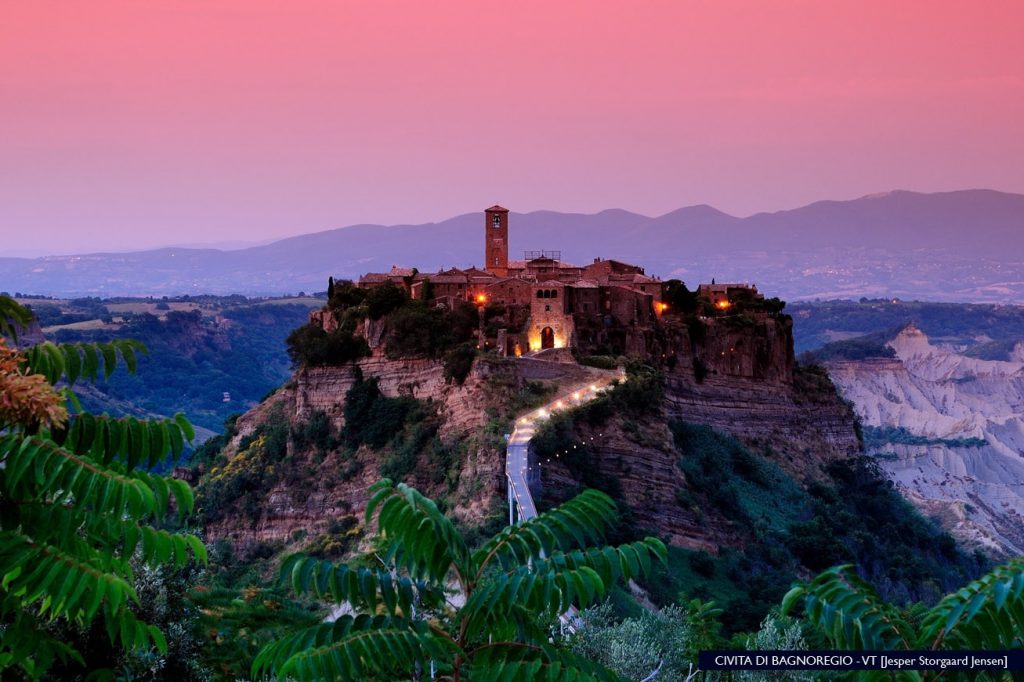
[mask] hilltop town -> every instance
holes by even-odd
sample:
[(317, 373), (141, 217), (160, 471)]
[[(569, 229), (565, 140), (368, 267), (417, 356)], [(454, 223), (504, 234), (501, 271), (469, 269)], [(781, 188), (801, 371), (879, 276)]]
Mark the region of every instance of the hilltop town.
[[(614, 259), (598, 257), (583, 267), (563, 261), (560, 251), (525, 251), (523, 259), (509, 259), (509, 210), (497, 205), (484, 210), (484, 268), (453, 268), (432, 273), (419, 272), (416, 268), (393, 266), (389, 272), (368, 273), (359, 278), (357, 286), (364, 289), (392, 286), (402, 289), (411, 298), (450, 310), (465, 302), (478, 307), (480, 325), (476, 334), (478, 347), (496, 350), (500, 356), (519, 356), (563, 347), (585, 353), (645, 356), (652, 352), (654, 331), (663, 315), (691, 305), (679, 298), (680, 291), (690, 294), (682, 283), (648, 275), (642, 267)], [(741, 305), (745, 310), (765, 299), (752, 284), (716, 284), (700, 284), (693, 303), (699, 300), (709, 307), (707, 314), (724, 314)], [(327, 332), (333, 321), (318, 313)]]

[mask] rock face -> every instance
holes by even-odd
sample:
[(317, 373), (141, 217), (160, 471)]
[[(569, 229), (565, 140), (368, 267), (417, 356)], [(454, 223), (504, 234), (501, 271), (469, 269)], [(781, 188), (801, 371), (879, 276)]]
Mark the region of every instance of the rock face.
[[(853, 409), (840, 398), (833, 383), (822, 373), (796, 369), (793, 358), (791, 327), (788, 319), (764, 318), (758, 323), (740, 326), (711, 323), (697, 333), (681, 330), (669, 340), (668, 348), (676, 353), (677, 361), (673, 369), (667, 372), (663, 413), (648, 415), (630, 424), (628, 420), (612, 419), (597, 432), (582, 424), (578, 435), (592, 454), (589, 464), (605, 475), (616, 479), (637, 525), (665, 535), (674, 544), (691, 549), (717, 552), (720, 547), (742, 545), (746, 533), (711, 513), (698, 513), (678, 503), (677, 491), (687, 487), (666, 422), (675, 419), (706, 425), (731, 435), (758, 452), (766, 455), (799, 480), (819, 478), (826, 463), (859, 453)], [(570, 496), (582, 483), (562, 461), (541, 463), (543, 491), (556, 500)], [(703, 361), (706, 372), (698, 382), (694, 359)]]
[(893, 358), (831, 362), (827, 370), (845, 397), (853, 402), (865, 426), (895, 428), (918, 438), (894, 437), (895, 442), (880, 444), (873, 449), (881, 464), (903, 493), (926, 512), (940, 518), (959, 538), (992, 551), (1020, 554), (1024, 549), (1024, 361), (993, 361), (970, 358), (931, 344), (923, 332), (910, 325), (889, 342), (897, 356)]
[(674, 358), (674, 372), (682, 377), (700, 377), (706, 375), (732, 377), (774, 384), (791, 382), (796, 365), (793, 348), (792, 319), (786, 316), (757, 315), (753, 317), (744, 316), (719, 318), (707, 318), (684, 327), (669, 328), (663, 352), (665, 356)]
[[(588, 443), (592, 457), (587, 464), (605, 475), (614, 477), (621, 487), (622, 499), (629, 504), (636, 527), (667, 537), (668, 543), (692, 549), (716, 552), (721, 545), (733, 544), (736, 534), (725, 521), (709, 516), (700, 516), (677, 503), (676, 491), (686, 486), (686, 478), (676, 464), (679, 455), (674, 451), (671, 435), (663, 422), (653, 418), (643, 420), (633, 432), (626, 433), (619, 422), (613, 421), (599, 428), (584, 428), (580, 434), (581, 440)], [(569, 466), (559, 459), (541, 462), (543, 493), (553, 501), (566, 499), (579, 491), (580, 485)]]
[[(687, 485), (666, 423), (675, 418), (712, 426), (767, 454), (800, 479), (817, 476), (823, 463), (858, 452), (852, 412), (825, 375), (796, 370), (789, 318), (765, 316), (736, 320), (711, 319), (690, 327), (671, 328), (651, 343), (667, 374), (663, 408), (631, 421), (612, 419), (607, 426), (580, 436), (589, 439), (595, 467), (616, 480), (638, 526), (666, 535), (674, 544), (708, 551), (742, 542), (742, 532), (724, 521), (680, 505), (676, 493)], [(455, 517), (472, 525), (500, 512), (504, 504), (504, 442), (501, 436), (510, 407), (527, 382), (576, 385), (604, 372), (570, 363), (537, 359), (478, 359), (462, 387), (445, 383), (442, 363), (424, 359), (387, 360), (378, 345), (373, 356), (347, 366), (302, 369), (270, 399), (237, 420), (237, 433), (225, 452), (238, 460), (240, 446), (276, 413), (299, 425), (322, 411), (338, 429), (344, 425), (344, 397), (361, 373), (364, 378), (376, 378), (384, 396), (410, 396), (426, 402), (437, 412), (440, 441), (460, 444), (460, 460), (442, 466), (422, 452), (408, 481), (429, 495), (444, 495)], [(290, 446), (288, 467), (313, 473), (297, 482), (284, 476), (267, 491), (252, 490), (247, 513), (229, 516), (207, 526), (208, 535), (245, 543), (289, 540), (299, 533), (322, 533), (332, 518), (363, 513), (369, 485), (379, 478), (379, 455), (363, 447), (348, 461), (331, 452), (317, 459)], [(556, 461), (543, 471), (543, 488), (557, 498), (569, 496), (580, 484), (568, 467)]]
[(705, 330), (689, 330), (683, 339), (674, 341), (686, 350), (678, 354), (682, 359), (691, 358), (690, 362), (681, 361), (667, 374), (666, 406), (669, 417), (706, 425), (734, 436), (755, 449), (770, 448), (779, 455), (779, 464), (801, 479), (816, 475), (823, 463), (856, 454), (860, 446), (855, 432), (853, 411), (840, 398), (828, 377), (797, 369), (793, 353), (792, 320), (785, 316), (777, 318), (766, 316), (745, 325), (728, 324), (723, 319), (709, 320)]
[(671, 417), (708, 426), (733, 436), (755, 450), (770, 449), (779, 465), (800, 479), (819, 476), (821, 466), (833, 460), (857, 454), (860, 446), (855, 432), (853, 410), (841, 400), (831, 384), (799, 375), (793, 382), (769, 384), (733, 377), (709, 377), (699, 384), (684, 377), (670, 375), (666, 392), (666, 406)]
[[(464, 456), (456, 463), (458, 470), (450, 473), (422, 452), (408, 482), (429, 495), (446, 494), (456, 519), (475, 525), (502, 507), (504, 499), (504, 443), (501, 432), (493, 432), (516, 394), (529, 382), (578, 383), (598, 371), (576, 365), (530, 360), (477, 359), (462, 386), (445, 382), (442, 362), (425, 359), (389, 360), (379, 353), (346, 366), (300, 369), (286, 386), (237, 420), (236, 433), (225, 454), (237, 460), (240, 446), (276, 413), (292, 424), (302, 424), (319, 410), (327, 415), (336, 429), (344, 425), (344, 399), (360, 372), (365, 379), (376, 378), (382, 394), (388, 397), (410, 396), (426, 402), (437, 412), (439, 440), (448, 444), (460, 443)], [(379, 479), (380, 455), (362, 446), (351, 460), (345, 460), (335, 451), (318, 460), (312, 453), (296, 452), (293, 444), (289, 444), (290, 470), (314, 471), (316, 475), (297, 484), (286, 475), (267, 491), (253, 491), (248, 514), (231, 515), (206, 526), (210, 538), (226, 538), (241, 546), (258, 542), (289, 541), (298, 531), (311, 536), (323, 532), (331, 520), (351, 514), (361, 515), (368, 500), (367, 488)], [(454, 489), (448, 489), (447, 477), (454, 477)]]

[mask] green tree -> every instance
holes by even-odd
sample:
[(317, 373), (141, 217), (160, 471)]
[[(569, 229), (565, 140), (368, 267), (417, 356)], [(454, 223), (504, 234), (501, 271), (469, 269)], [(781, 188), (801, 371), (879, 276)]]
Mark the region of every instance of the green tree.
[[(902, 609), (881, 599), (873, 587), (857, 575), (853, 566), (843, 565), (828, 569), (806, 584), (794, 587), (782, 601), (783, 616), (802, 603), (805, 619), (833, 648), (845, 650), (964, 650), (995, 651), (1024, 649), (1024, 558), (1015, 558), (940, 600), (935, 606), (924, 610), (919, 606)], [(984, 679), (985, 675), (977, 671), (959, 674), (948, 670), (929, 672), (907, 672), (908, 679), (945, 679), (958, 676), (971, 679)], [(860, 674), (863, 679), (890, 679), (890, 671), (868, 671)], [(995, 673), (990, 679), (1003, 679), (1003, 674)]]
[(429, 669), (441, 680), (499, 679), (614, 680), (618, 676), (600, 665), (551, 644), (550, 623), (576, 608), (585, 608), (602, 599), (610, 584), (647, 574), (653, 560), (665, 561), (666, 547), (655, 537), (615, 547), (591, 547), (616, 519), (616, 507), (609, 497), (592, 489), (542, 515), (505, 529), (474, 551), (434, 503), (414, 489), (385, 479), (373, 486), (366, 516), (368, 524), (376, 516), (384, 548), (379, 569), (334, 564), (298, 554), (285, 560), (282, 573), (296, 591), (344, 605), (344, 613), (333, 622), (303, 629), (266, 647), (255, 661), (252, 673), (301, 680), (415, 676)]
[(581, 627), (569, 640), (571, 650), (581, 656), (602, 663), (623, 678), (633, 680), (655, 679), (668, 681), (685, 679), (695, 670), (688, 657), (690, 633), (685, 610), (677, 605), (668, 606), (657, 612), (644, 611), (639, 617), (627, 618), (616, 622), (613, 617), (611, 604), (607, 602), (580, 613)]
[(689, 291), (684, 282), (677, 279), (672, 279), (665, 282), (664, 287), (664, 302), (668, 304), (670, 312), (684, 314), (691, 314), (696, 312), (698, 303), (696, 293)]
[[(188, 484), (147, 471), (170, 456), (177, 458), (193, 435), (192, 426), (179, 414), (173, 419), (143, 420), (90, 415), (79, 410), (72, 388), (77, 381), (109, 376), (121, 361), (133, 372), (141, 345), (133, 341), (93, 344), (40, 344), (22, 351), (11, 350), (0, 336), (0, 562), (0, 674), (13, 667), (29, 678), (40, 677), (55, 661), (83, 663), (82, 655), (46, 625), (59, 620), (83, 629), (101, 621), (112, 644), (130, 650), (167, 650), (167, 641), (159, 629), (135, 617), (140, 598), (133, 582), (132, 559), (152, 567), (168, 564), (183, 567), (194, 557), (205, 563), (206, 550), (195, 535), (169, 532), (156, 526), (176, 509), (182, 517), (192, 511), (193, 496)], [(9, 297), (0, 296), (0, 331), (12, 335), (30, 319), (30, 313)], [(69, 417), (66, 402), (76, 411)], [(66, 386), (59, 391), (53, 387), (60, 382)]]

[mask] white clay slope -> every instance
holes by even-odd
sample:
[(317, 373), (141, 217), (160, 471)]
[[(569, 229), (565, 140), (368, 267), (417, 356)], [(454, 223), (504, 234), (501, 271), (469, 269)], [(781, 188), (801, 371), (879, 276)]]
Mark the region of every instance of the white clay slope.
[(981, 447), (965, 447), (946, 444), (918, 445), (889, 444), (874, 449), (884, 469), (910, 499), (927, 513), (939, 516), (961, 539), (1014, 554), (1024, 553), (1024, 345), (1017, 344), (1011, 361), (992, 361), (970, 358), (936, 346), (916, 327), (908, 326), (890, 342), (897, 358), (830, 362), (829, 373), (845, 397), (852, 401), (865, 426), (902, 428), (914, 435), (947, 440), (978, 438), (988, 443)]

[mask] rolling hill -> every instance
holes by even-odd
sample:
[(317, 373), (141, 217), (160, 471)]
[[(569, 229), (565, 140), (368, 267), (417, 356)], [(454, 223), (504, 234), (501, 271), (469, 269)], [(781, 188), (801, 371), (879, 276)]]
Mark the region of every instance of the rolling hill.
[[(821, 201), (796, 209), (737, 218), (707, 206), (690, 206), (653, 218), (614, 208), (590, 215), (539, 211), (511, 216), (511, 256), (528, 249), (560, 249), (565, 260), (584, 264), (596, 257), (613, 257), (641, 264), (651, 273), (695, 283), (712, 279), (754, 281), (766, 290), (788, 299), (886, 297), (989, 302), (1024, 302), (1024, 196), (980, 189), (931, 194), (897, 191), (846, 201)], [(435, 224), (384, 226), (362, 224), (293, 237), (240, 250), (166, 248), (146, 251), (35, 258), (0, 258), (0, 289), (54, 295), (175, 295), (200, 293), (266, 295), (323, 289), (328, 276), (351, 278), (398, 264), (426, 269), (480, 264), (482, 214), (469, 212)]]

